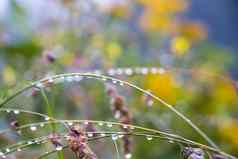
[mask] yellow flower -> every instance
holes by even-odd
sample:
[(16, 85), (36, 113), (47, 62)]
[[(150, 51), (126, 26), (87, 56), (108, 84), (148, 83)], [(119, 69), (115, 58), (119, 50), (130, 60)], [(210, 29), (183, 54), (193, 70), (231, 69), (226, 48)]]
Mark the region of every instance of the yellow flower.
[(158, 15), (159, 14), (171, 14), (184, 11), (187, 7), (187, 2), (184, 0), (169, 0), (171, 1), (165, 0), (139, 0), (139, 3), (153, 11), (154, 13)]
[(171, 17), (167, 15), (159, 16), (153, 13), (154, 12), (146, 11), (142, 16), (140, 20), (140, 24), (142, 27), (144, 29), (148, 31), (154, 31), (161, 30), (159, 31), (169, 32), (174, 24), (174, 22), (171, 18)]
[(173, 52), (178, 55), (183, 55), (188, 52), (191, 46), (190, 42), (184, 37), (176, 37), (172, 40), (171, 44), (171, 48), (172, 52)]
[(139, 0), (139, 4), (143, 5), (145, 10), (141, 17), (140, 22), (141, 25), (145, 30), (150, 31), (158, 31), (158, 30), (162, 31), (171, 32), (171, 31), (174, 26), (176, 22), (175, 15), (183, 11), (187, 8), (187, 4), (185, 0), (174, 0), (170, 1), (166, 0)]
[(145, 88), (149, 90), (157, 96), (169, 103), (172, 104), (174, 104), (176, 100), (176, 93), (178, 86), (172, 74), (168, 73), (162, 73), (164, 74), (159, 74), (153, 75), (151, 74), (146, 76), (145, 83), (144, 82)]
[(186, 37), (186, 38), (190, 40), (188, 41), (194, 42), (206, 39), (207, 37), (207, 32), (204, 26), (199, 23), (193, 22), (183, 22), (179, 24), (178, 24), (176, 28), (177, 28), (177, 34), (179, 34), (181, 36)]
[(121, 54), (122, 53), (122, 49), (119, 43), (115, 42), (109, 42), (105, 49), (106, 49), (106, 53), (109, 59), (113, 61), (117, 59)]
[(16, 82), (16, 77), (14, 69), (10, 66), (6, 66), (3, 70), (3, 77), (2, 75), (3, 81), (6, 85), (11, 86), (15, 84)]
[(220, 79), (219, 83), (217, 80), (217, 84), (214, 90), (214, 94), (213, 95), (214, 99), (216, 102), (216, 103), (229, 106), (232, 105), (236, 105), (234, 104), (238, 102), (238, 96), (236, 91), (234, 87), (230, 82), (226, 81), (221, 81)]
[(236, 120), (232, 120), (230, 121), (222, 122), (220, 127), (220, 131), (221, 135), (230, 141), (236, 148), (238, 151), (238, 134), (237, 136), (238, 132), (238, 121)]

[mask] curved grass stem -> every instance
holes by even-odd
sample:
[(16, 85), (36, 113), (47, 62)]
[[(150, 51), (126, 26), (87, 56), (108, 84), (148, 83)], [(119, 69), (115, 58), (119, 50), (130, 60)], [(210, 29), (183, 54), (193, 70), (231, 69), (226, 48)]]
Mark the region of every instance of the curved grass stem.
[(18, 95), (27, 90), (33, 87), (37, 87), (37, 84), (40, 83), (44, 84), (48, 82), (50, 77), (53, 80), (60, 79), (58, 78), (65, 77), (70, 77), (79, 76), (92, 78), (99, 79), (105, 81), (113, 81), (112, 84), (120, 83), (120, 85), (125, 85), (135, 89), (136, 90), (140, 91), (142, 93), (146, 94), (163, 105), (165, 106), (183, 120), (192, 128), (206, 141), (213, 147), (217, 149), (219, 149), (217, 145), (199, 128), (187, 117), (176, 109), (174, 106), (169, 104), (159, 97), (158, 97), (155, 95), (129, 82), (125, 81), (115, 78), (98, 74), (88, 73), (70, 73), (66, 74), (62, 74), (53, 76), (37, 81), (30, 85), (15, 93), (15, 94), (8, 98), (0, 104), (0, 108), (2, 107), (8, 102)]

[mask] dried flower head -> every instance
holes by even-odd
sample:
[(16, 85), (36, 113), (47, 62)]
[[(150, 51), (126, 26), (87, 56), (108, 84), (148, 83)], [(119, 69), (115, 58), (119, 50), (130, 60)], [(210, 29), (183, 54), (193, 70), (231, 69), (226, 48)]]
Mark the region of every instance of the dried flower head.
[(74, 153), (77, 159), (96, 159), (97, 157), (93, 151), (90, 148), (87, 142), (87, 139), (86, 134), (82, 127), (79, 126), (81, 125), (75, 125), (71, 127), (70, 128), (68, 136), (68, 143), (69, 147)]
[(61, 138), (59, 134), (55, 133), (51, 133), (48, 137), (52, 144), (57, 148), (58, 147), (62, 147), (61, 140)]
[[(119, 120), (119, 122), (123, 123), (124, 124), (131, 124), (132, 122), (132, 117), (126, 105), (123, 97), (119, 95), (118, 94), (116, 90), (110, 87), (111, 88), (107, 88), (108, 95), (112, 98), (111, 99), (112, 112), (115, 118)], [(128, 159), (131, 155), (131, 147), (132, 143), (129, 137), (130, 136), (123, 136), (122, 140), (123, 142), (123, 146), (125, 157), (126, 155)], [(125, 132), (129, 132), (131, 130), (125, 125), (120, 128)]]
[(204, 159), (204, 154), (203, 150), (199, 148), (185, 147), (182, 151), (182, 155), (184, 159)]

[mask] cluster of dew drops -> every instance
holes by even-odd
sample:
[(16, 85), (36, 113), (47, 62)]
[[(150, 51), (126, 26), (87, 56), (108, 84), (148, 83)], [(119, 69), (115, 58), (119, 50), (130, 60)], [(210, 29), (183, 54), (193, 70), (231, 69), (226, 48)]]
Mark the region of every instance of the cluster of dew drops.
[[(18, 151), (16, 152), (20, 152), (23, 150), (19, 147), (15, 148), (17, 149), (11, 150), (10, 148), (6, 148), (4, 151), (0, 151), (0, 158), (4, 158), (8, 157), (6, 155), (12, 152)], [(37, 131), (40, 127), (44, 127), (46, 123), (42, 122), (38, 122), (40, 123), (32, 124), (31, 123), (28, 127), (24, 127), (27, 128), (33, 132)], [(47, 138), (48, 137), (43, 137), (45, 138), (41, 138), (32, 140), (29, 140), (25, 143), (29, 146), (35, 144), (43, 144)], [(125, 134), (122, 132), (116, 132), (110, 135), (112, 140), (115, 141), (119, 139), (124, 137)], [(95, 133), (102, 137), (106, 137), (108, 135), (104, 132), (86, 132), (86, 133), (88, 137), (89, 138), (93, 137)], [(15, 115), (19, 115), (21, 113), (26, 113), (25, 111), (16, 109), (6, 109), (4, 110), (8, 113), (12, 113), (12, 111)], [(107, 128), (112, 128), (114, 124), (110, 122), (97, 122), (96, 124), (101, 127), (104, 126), (109, 127)], [(124, 123), (123, 128), (128, 128), (132, 130), (136, 129), (135, 128), (134, 126), (125, 124)], [(74, 125), (74, 121), (64, 121), (64, 123), (70, 126)], [(127, 154), (125, 154), (125, 158), (128, 159), (130, 159), (132, 156), (131, 152)], [(63, 146), (58, 146), (54, 149), (57, 151), (59, 151), (63, 150)], [(154, 138), (152, 136), (148, 135), (145, 136), (148, 141), (150, 141)], [(41, 115), (43, 116), (45, 121), (49, 121), (51, 118), (45, 115), (46, 116)], [(84, 120), (83, 123), (84, 125), (88, 125), (91, 121)], [(65, 135), (63, 137), (67, 138), (69, 136)], [(46, 152), (46, 154), (48, 153), (50, 152)], [(61, 121), (60, 121), (61, 123), (63, 122)]]
[[(103, 74), (111, 76), (117, 76), (124, 75), (129, 76), (139, 74), (137, 75), (155, 74), (163, 74), (166, 72), (164, 68), (160, 67), (161, 68), (153, 67), (150, 68), (146, 67), (140, 67), (142, 68), (137, 67), (135, 68), (121, 68), (109, 69), (106, 71), (97, 70), (89, 72), (90, 73), (92, 73), (96, 75), (101, 75)], [(40, 82), (36, 83), (36, 86), (40, 88), (45, 86), (48, 84), (53, 83), (58, 84), (56, 83), (71, 82), (78, 82), (82, 80), (83, 78), (83, 76), (79, 74), (75, 73), (71, 73), (73, 74), (65, 76), (64, 75), (55, 78), (49, 77), (46, 78), (42, 81), (38, 81)], [(86, 76), (86, 78), (95, 78), (100, 79), (105, 81), (110, 80), (102, 76), (96, 76), (98, 77), (90, 76)], [(115, 79), (116, 80), (112, 80), (112, 83), (117, 84), (115, 83), (119, 83), (121, 85), (123, 85), (123, 83)], [(35, 84), (34, 82), (33, 84)]]
[[(105, 81), (110, 81), (114, 84), (118, 84), (122, 86), (124, 85), (124, 82), (116, 79), (109, 79), (103, 76), (101, 76), (104, 72), (106, 75), (113, 76), (117, 76), (124, 75), (129, 76), (137, 74), (139, 75), (154, 74), (163, 74), (166, 72), (164, 68), (159, 67), (150, 67), (152, 68), (144, 67), (138, 67), (134, 68), (120, 68), (110, 69), (106, 71), (96, 70), (92, 72), (94, 74), (99, 76), (90, 76), (90, 74), (87, 76), (83, 76), (79, 74), (75, 73), (65, 76), (64, 75), (55, 77), (56, 78), (48, 77), (47, 77), (42, 80), (32, 84), (38, 88), (43, 88), (47, 86), (49, 85), (47, 84), (54, 84), (68, 82), (79, 82), (85, 78), (92, 78), (99, 79)], [(34, 124), (30, 125), (29, 128), (33, 132), (38, 130), (38, 127), (44, 127), (45, 123), (43, 122), (38, 124), (40, 125)], [(125, 135), (118, 133), (116, 133), (111, 135), (112, 140), (116, 140), (123, 137)], [(8, 148), (6, 148), (5, 151), (0, 151), (0, 158), (6, 158), (5, 154), (6, 154), (12, 151)], [(7, 114), (8, 113), (12, 112), (16, 115), (17, 115), (22, 112), (21, 111), (16, 109), (6, 109)], [(43, 143), (38, 140), (34, 141), (28, 141), (27, 144), (30, 145), (36, 143), (38, 144)], [(150, 141), (154, 138), (153, 137), (147, 134), (146, 138), (149, 142)], [(125, 154), (125, 159), (130, 159), (132, 156), (132, 154)], [(93, 137), (93, 132), (87, 132), (87, 136), (90, 137), (88, 138)], [(153, 101), (149, 98), (148, 99), (148, 105), (152, 105)], [(45, 116), (44, 117), (45, 121), (49, 121), (51, 117)], [(62, 147), (56, 147), (56, 151), (60, 151), (64, 148)], [(112, 127), (114, 125), (110, 123), (107, 124), (108, 127)], [(104, 137), (106, 134), (101, 132), (100, 136)], [(98, 123), (99, 126), (103, 126), (105, 124), (103, 123)], [(68, 121), (68, 125), (72, 125), (73, 123)], [(86, 121), (85, 120), (84, 124), (88, 124), (90, 122)], [(17, 148), (17, 151), (23, 151), (19, 148)], [(123, 127), (127, 128), (128, 126), (124, 125)], [(134, 129), (134, 126), (129, 128)], [(150, 93), (149, 90), (148, 93)]]

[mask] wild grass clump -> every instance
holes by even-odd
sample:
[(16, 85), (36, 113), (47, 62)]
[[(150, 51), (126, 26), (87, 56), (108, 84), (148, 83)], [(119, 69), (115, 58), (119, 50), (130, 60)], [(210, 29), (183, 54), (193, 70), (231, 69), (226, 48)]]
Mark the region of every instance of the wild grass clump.
[[(63, 159), (72, 156), (78, 159), (94, 159), (99, 158), (95, 147), (106, 141), (110, 141), (114, 149), (115, 158), (119, 159), (124, 158), (128, 159), (133, 158), (133, 151), (134, 141), (139, 137), (145, 139), (144, 142), (152, 142), (158, 140), (163, 140), (175, 145), (181, 149), (181, 156), (186, 159), (202, 159), (206, 158), (215, 159), (235, 159), (237, 158), (220, 150), (216, 144), (199, 128), (188, 118), (173, 106), (151, 92), (143, 89), (129, 82), (108, 76), (104, 76), (99, 70), (94, 73), (72, 73), (50, 76), (34, 82), (23, 88), (3, 101), (0, 105), (0, 110), (1, 114), (9, 117), (10, 126), (0, 130), (1, 141), (0, 158), (10, 158), (13, 156), (17, 158), (26, 158), (26, 156), (36, 158), (47, 158), (56, 153), (59, 159)], [(115, 122), (89, 119), (60, 119), (56, 118), (53, 109), (57, 109), (49, 100), (48, 96), (50, 88), (57, 84), (71, 83), (78, 84), (83, 80), (89, 79), (95, 79), (103, 82), (107, 96), (110, 100), (111, 108), (111, 114), (114, 118)], [(206, 141), (208, 145), (193, 141), (177, 134), (141, 126), (133, 124), (133, 114), (128, 107), (128, 104), (123, 94), (117, 91), (117, 86), (130, 88), (139, 92), (144, 96), (146, 102), (150, 107), (154, 102), (158, 102), (175, 114), (186, 123)], [(35, 93), (40, 94), (44, 102), (46, 113), (37, 112), (29, 110), (16, 108), (8, 108), (8, 103), (29, 90)], [(166, 71), (161, 68), (138, 68), (134, 70), (129, 68), (123, 69), (110, 69), (107, 73), (112, 76), (123, 75), (121, 74), (130, 75), (134, 73), (144, 74), (151, 73), (163, 73)], [(27, 121), (21, 121), (20, 116), (27, 115)], [(38, 121), (34, 121), (32, 117), (37, 118)], [(14, 137), (8, 135), (14, 133)], [(30, 151), (34, 146), (34, 150)]]

